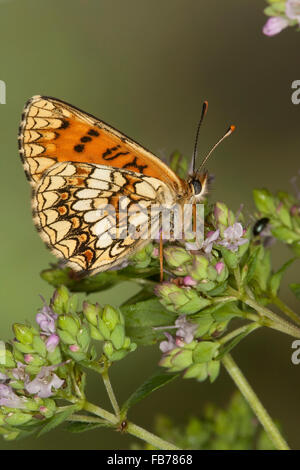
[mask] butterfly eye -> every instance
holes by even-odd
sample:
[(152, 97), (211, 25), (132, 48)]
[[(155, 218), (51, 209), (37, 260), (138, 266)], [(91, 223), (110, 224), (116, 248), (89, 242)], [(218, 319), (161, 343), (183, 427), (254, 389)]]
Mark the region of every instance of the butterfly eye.
[(192, 183), (194, 190), (194, 194), (197, 195), (201, 194), (202, 190), (202, 185), (200, 181), (198, 180), (193, 180)]

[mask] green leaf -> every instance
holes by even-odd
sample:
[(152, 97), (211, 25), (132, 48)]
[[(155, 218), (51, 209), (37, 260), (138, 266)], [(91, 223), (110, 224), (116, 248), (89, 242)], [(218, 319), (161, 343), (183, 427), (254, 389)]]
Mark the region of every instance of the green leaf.
[(269, 289), (271, 296), (276, 297), (283, 275), (287, 268), (294, 262), (296, 258), (292, 258), (283, 265), (277, 272), (272, 275), (269, 281)]
[(56, 268), (48, 269), (41, 272), (41, 277), (50, 284), (56, 287), (63, 285), (73, 292), (85, 292), (87, 293), (98, 292), (109, 289), (118, 283), (131, 279), (138, 278), (146, 278), (159, 272), (157, 267), (152, 267), (150, 266), (144, 269), (135, 269), (134, 266), (130, 266), (119, 270), (102, 272), (94, 276), (83, 277), (69, 268), (60, 269)]
[(154, 330), (153, 327), (157, 327), (169, 325), (173, 325), (177, 316), (175, 313), (164, 308), (157, 298), (153, 298), (131, 305), (123, 305), (120, 309), (125, 318), (126, 330), (126, 335), (130, 337), (133, 342), (144, 345), (149, 345), (158, 341), (158, 339), (162, 338), (162, 330)]
[(292, 291), (296, 297), (300, 299), (300, 284), (295, 283), (291, 283), (293, 284), (289, 284), (291, 285), (289, 286)]
[(271, 193), (266, 189), (257, 189), (253, 190), (253, 195), (254, 201), (258, 210), (267, 215), (272, 214), (274, 214), (276, 210), (275, 199)]
[(52, 418), (48, 419), (46, 424), (43, 427), (38, 434), (38, 438), (39, 437), (43, 435), (58, 426), (65, 421), (70, 416), (81, 408), (78, 404), (74, 404), (76, 405), (71, 405), (67, 407), (62, 411), (61, 412), (57, 412)]
[(169, 374), (163, 373), (159, 369), (155, 374), (146, 380), (125, 402), (122, 407), (122, 412), (126, 412), (129, 408), (139, 402), (154, 391), (161, 388), (175, 379), (180, 375), (178, 374)]
[(108, 422), (103, 420), (103, 422), (92, 423), (80, 422), (74, 422), (68, 423), (65, 427), (66, 430), (73, 433), (80, 433), (93, 430), (100, 427), (111, 427), (111, 424)]

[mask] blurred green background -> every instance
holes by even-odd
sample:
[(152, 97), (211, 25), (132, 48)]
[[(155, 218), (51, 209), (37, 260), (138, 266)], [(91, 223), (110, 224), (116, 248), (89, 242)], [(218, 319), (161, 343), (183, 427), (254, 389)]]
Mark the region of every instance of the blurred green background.
[[(0, 78), (7, 84), (7, 104), (0, 106), (1, 196), (1, 308), (0, 327), (2, 340), (11, 338), (11, 322), (28, 320), (33, 321), (41, 302), (39, 293), (49, 300), (52, 290), (39, 278), (39, 272), (55, 260), (42, 243), (32, 224), (30, 204), (30, 192), (17, 151), (17, 132), (19, 120), (25, 101), (34, 94), (50, 95), (71, 103), (103, 119), (165, 159), (175, 148), (189, 156), (192, 152), (196, 127), (203, 99), (209, 100), (209, 113), (201, 134), (200, 151), (203, 155), (216, 141), (231, 122), (237, 125), (237, 132), (217, 150), (209, 165), (210, 170), (216, 177), (212, 197), (226, 202), (235, 210), (244, 202), (249, 219), (254, 210), (250, 191), (255, 187), (266, 186), (272, 190), (290, 188), (289, 180), (299, 169), (299, 127), (300, 107), (291, 103), (291, 82), (300, 78), (299, 61), (299, 35), (293, 30), (288, 30), (273, 38), (264, 37), (261, 30), (266, 18), (262, 12), (266, 2), (259, 0), (196, 1), (192, 0), (51, 0), (0, 0), (0, 23), (1, 55)], [(300, 384), (300, 368), (291, 364), (291, 338), (275, 332), (261, 329), (237, 347), (234, 356), (272, 416), (281, 422), (287, 438), (293, 448), (300, 448), (299, 422), (300, 414), (299, 392)], [(181, 423), (192, 413), (200, 413), (204, 403), (210, 400), (220, 405), (226, 404), (234, 388), (224, 371), (214, 385), (200, 384), (191, 380), (175, 382), (135, 407), (130, 416), (135, 422), (151, 430), (155, 412), (165, 412)], [(73, 436), (56, 430), (42, 438), (10, 443), (0, 442), (0, 449), (126, 449), (133, 440), (107, 429)], [(112, 378), (118, 397), (123, 401), (155, 368), (160, 355), (157, 347), (140, 349), (113, 367)], [(122, 286), (91, 298), (118, 305), (134, 291), (130, 284)], [(89, 391), (90, 399), (109, 407), (104, 390), (97, 377), (92, 376)], [(295, 309), (300, 308), (288, 290), (288, 282), (297, 282), (299, 264), (289, 270), (281, 296)], [(274, 253), (275, 268), (289, 256), (288, 250), (276, 246)]]

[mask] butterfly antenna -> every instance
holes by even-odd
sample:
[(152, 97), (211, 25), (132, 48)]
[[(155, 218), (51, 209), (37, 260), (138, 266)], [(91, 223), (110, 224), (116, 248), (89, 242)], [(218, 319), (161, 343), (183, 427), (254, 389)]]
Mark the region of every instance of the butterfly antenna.
[(211, 155), (218, 146), (228, 137), (233, 133), (237, 126), (231, 125), (221, 139), (216, 143), (203, 160), (197, 172), (200, 172)]
[(203, 121), (208, 109), (208, 102), (206, 101), (204, 101), (202, 108), (201, 116), (200, 119), (197, 130), (193, 154), (191, 165), (191, 173), (194, 173), (195, 171), (195, 165), (197, 154), (198, 145), (199, 135), (200, 129)]

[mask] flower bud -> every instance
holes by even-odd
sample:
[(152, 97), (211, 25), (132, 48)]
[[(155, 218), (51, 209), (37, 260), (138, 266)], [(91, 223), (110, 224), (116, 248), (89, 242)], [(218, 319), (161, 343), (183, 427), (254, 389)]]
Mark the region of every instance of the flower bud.
[(94, 326), (97, 327), (98, 322), (98, 318), (101, 313), (101, 310), (99, 305), (97, 302), (95, 305), (89, 303), (85, 301), (83, 303), (83, 312), (88, 322)]
[(116, 326), (120, 321), (120, 315), (118, 311), (109, 305), (105, 305), (104, 310), (103, 308), (102, 318), (106, 325), (110, 331), (113, 331)]
[(59, 328), (60, 328), (65, 331), (75, 338), (79, 330), (80, 325), (78, 320), (73, 317), (72, 316), (67, 314), (62, 314), (64, 315), (60, 315), (57, 321)]
[(185, 263), (191, 260), (192, 258), (188, 251), (181, 247), (177, 246), (168, 246), (163, 250), (164, 257), (166, 261), (169, 265), (170, 266), (174, 268), (180, 267)]
[(274, 214), (276, 210), (276, 206), (274, 198), (270, 192), (266, 189), (255, 189), (253, 192), (254, 201), (258, 209), (263, 215), (267, 215)]
[(28, 327), (22, 324), (15, 323), (13, 326), (13, 330), (16, 338), (21, 344), (27, 345), (31, 345), (33, 341), (33, 334), (31, 328)]

